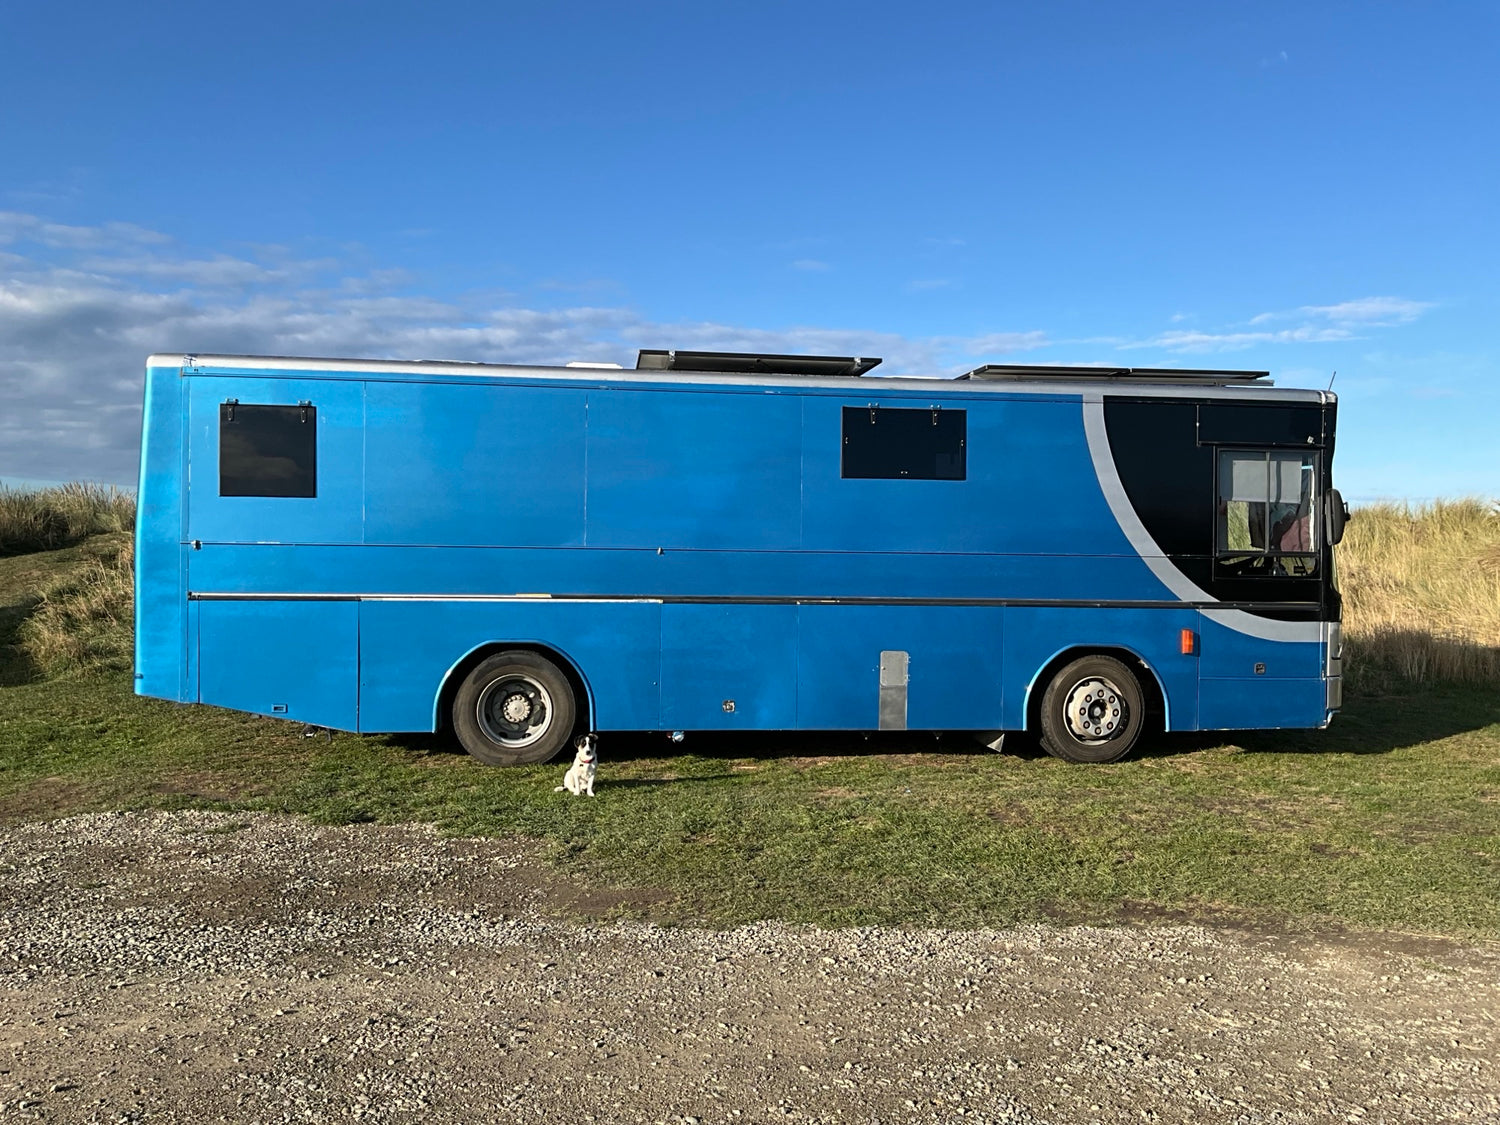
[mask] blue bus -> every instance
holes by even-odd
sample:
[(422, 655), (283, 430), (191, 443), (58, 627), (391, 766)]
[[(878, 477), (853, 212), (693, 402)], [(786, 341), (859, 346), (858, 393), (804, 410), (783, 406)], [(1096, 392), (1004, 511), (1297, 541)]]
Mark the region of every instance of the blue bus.
[(1069, 761), (1108, 762), (1127, 754), (1143, 731), (1325, 727), (1341, 703), (1340, 603), (1331, 553), (1348, 513), (1332, 483), (1336, 401), (1330, 392), (1274, 388), (1260, 372), (986, 366), (955, 379), (868, 376), (874, 359), (642, 350), (636, 369), (158, 354), (147, 360), (137, 534), (135, 691), (355, 732), (454, 732), (469, 754), (491, 765), (545, 762), (582, 731), (863, 730), (1034, 731), (1048, 751)]

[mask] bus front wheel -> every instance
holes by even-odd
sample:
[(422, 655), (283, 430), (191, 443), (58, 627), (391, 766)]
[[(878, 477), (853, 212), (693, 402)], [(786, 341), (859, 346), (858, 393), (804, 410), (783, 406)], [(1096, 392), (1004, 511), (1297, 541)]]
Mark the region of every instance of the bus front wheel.
[(491, 655), (475, 667), (462, 682), (453, 701), (453, 726), (461, 744), (470, 755), (487, 765), (519, 765), (546, 762), (565, 747), (577, 717), (574, 693), (565, 675), (550, 660), (530, 651), (512, 650)]
[(1106, 763), (1118, 760), (1131, 750), (1143, 729), (1145, 700), (1137, 677), (1121, 661), (1107, 656), (1087, 656), (1069, 663), (1054, 676), (1047, 688), (1041, 704), (1041, 744), (1054, 757), (1077, 763)]

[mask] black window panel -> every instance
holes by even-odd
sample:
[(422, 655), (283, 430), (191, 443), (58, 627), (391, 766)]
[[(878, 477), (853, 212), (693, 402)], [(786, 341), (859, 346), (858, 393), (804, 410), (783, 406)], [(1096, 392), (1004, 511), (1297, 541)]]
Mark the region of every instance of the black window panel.
[(842, 477), (857, 479), (899, 479), (966, 480), (966, 410), (844, 407), (842, 414)]
[(1315, 448), (1323, 446), (1323, 411), (1318, 406), (1274, 406), (1232, 403), (1205, 403), (1198, 407), (1198, 442), (1207, 445), (1221, 444), (1258, 446)]
[(316, 497), (316, 408), (312, 406), (283, 406), (225, 403), (220, 405), (219, 490), (220, 496)]

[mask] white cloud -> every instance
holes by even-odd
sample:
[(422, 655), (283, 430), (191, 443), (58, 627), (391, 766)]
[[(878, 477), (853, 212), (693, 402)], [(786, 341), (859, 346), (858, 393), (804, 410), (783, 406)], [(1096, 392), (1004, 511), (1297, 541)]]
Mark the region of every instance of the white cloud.
[(96, 226), (74, 226), (47, 222), (34, 215), (14, 212), (0, 212), (0, 243), (33, 243), (44, 247), (77, 250), (93, 250), (144, 245), (164, 245), (172, 241), (169, 236), (130, 223), (112, 222)]
[(218, 255), (210, 259), (189, 259), (177, 260), (139, 256), (130, 258), (104, 257), (86, 258), (78, 263), (79, 269), (115, 277), (129, 277), (179, 282), (194, 286), (213, 288), (229, 287), (233, 288), (272, 283), (283, 283), (309, 276), (334, 264), (330, 261), (297, 263), (291, 268), (279, 268), (225, 255)]
[(48, 480), (87, 478), (126, 483), (135, 474), (143, 359), (153, 352), (342, 356), (551, 364), (581, 359), (632, 364), (638, 347), (882, 356), (882, 373), (952, 374), (1012, 352), (1046, 345), (1043, 332), (914, 338), (888, 333), (806, 326), (766, 329), (711, 322), (658, 323), (627, 307), (585, 305), (556, 309), (516, 307), (503, 292), (446, 300), (399, 292), (410, 280), (400, 271), (365, 270), (345, 277), (331, 260), (300, 261), (280, 247), (250, 248), (254, 258), (181, 255), (165, 237), (124, 223), (64, 230), (30, 216), (0, 215), (0, 235), (23, 253), (0, 253), (0, 476)]
[[(1243, 326), (1233, 326), (1220, 330), (1171, 330), (1148, 339), (1123, 342), (1119, 346), (1124, 349), (1156, 348), (1185, 353), (1241, 350), (1252, 346), (1272, 344), (1310, 344), (1362, 339), (1362, 333), (1372, 329), (1395, 327), (1411, 323), (1433, 307), (1434, 303), (1397, 297), (1376, 296), (1354, 299), (1330, 305), (1308, 305), (1294, 309), (1262, 313), (1253, 317)], [(1179, 313), (1170, 318), (1172, 323), (1179, 323), (1184, 317)]]
[(1167, 331), (1149, 339), (1120, 343), (1122, 349), (1158, 348), (1173, 352), (1194, 353), (1242, 350), (1256, 345), (1300, 343), (1322, 343), (1356, 338), (1352, 331), (1339, 327), (1305, 326), (1275, 331)]
[(565, 308), (527, 308), (500, 290), (442, 299), (411, 292), (412, 279), (402, 271), (298, 256), (283, 246), (240, 247), (236, 253), (189, 253), (165, 236), (125, 223), (67, 228), (32, 216), (3, 213), (0, 217), (0, 468), (0, 475), (38, 479), (90, 478), (127, 483), (134, 476), (138, 444), (142, 362), (148, 353), (177, 351), (486, 361), (549, 364), (585, 359), (633, 365), (635, 348), (646, 347), (884, 357), (878, 374), (955, 375), (978, 364), (1061, 344), (1094, 352), (1152, 348), (1169, 353), (1227, 352), (1259, 345), (1297, 345), (1356, 339), (1414, 321), (1433, 305), (1401, 297), (1368, 297), (1262, 315), (1247, 323), (1192, 331), (1180, 323), (1149, 339), (1098, 338), (1055, 341), (1039, 330), (914, 337), (895, 333), (808, 325), (768, 328), (704, 321), (661, 322), (622, 305), (580, 302)]
[(349, 294), (366, 295), (382, 292), (411, 283), (414, 279), (408, 271), (397, 268), (372, 269), (357, 277), (344, 277), (339, 279), (337, 287), (340, 292)]
[(1410, 323), (1435, 306), (1435, 302), (1426, 302), (1394, 297), (1368, 297), (1326, 306), (1305, 306), (1299, 311), (1305, 314), (1322, 317), (1334, 322), (1384, 326)]
[(1402, 325), (1413, 321), (1435, 306), (1435, 303), (1388, 296), (1373, 296), (1323, 306), (1309, 305), (1292, 310), (1263, 313), (1251, 318), (1250, 324), (1259, 324), (1296, 319), (1311, 319), (1341, 325), (1354, 325), (1374, 327)]
[(968, 339), (964, 343), (965, 350), (972, 354), (981, 356), (1006, 355), (1021, 351), (1033, 350), (1047, 346), (1050, 342), (1045, 333), (1040, 331), (1018, 333), (994, 333)]

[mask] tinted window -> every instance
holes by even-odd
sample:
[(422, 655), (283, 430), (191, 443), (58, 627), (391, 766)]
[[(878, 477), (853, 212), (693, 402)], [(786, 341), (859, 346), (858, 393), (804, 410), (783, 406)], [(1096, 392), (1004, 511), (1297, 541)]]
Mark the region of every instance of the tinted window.
[(1321, 447), (1323, 443), (1322, 430), (1323, 421), (1321, 408), (1314, 406), (1267, 406), (1238, 403), (1202, 404), (1199, 408), (1199, 442), (1203, 444), (1239, 444), (1261, 446)]
[(964, 410), (846, 407), (842, 410), (842, 478), (862, 478), (966, 480), (966, 414)]
[(231, 402), (220, 405), (219, 492), (221, 496), (316, 497), (316, 408), (310, 405), (296, 406), (249, 405)]

